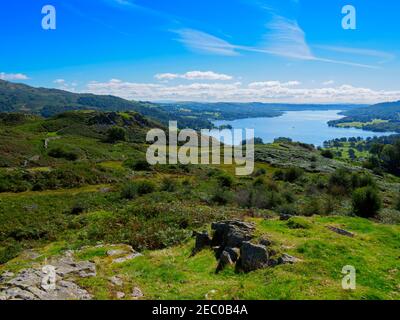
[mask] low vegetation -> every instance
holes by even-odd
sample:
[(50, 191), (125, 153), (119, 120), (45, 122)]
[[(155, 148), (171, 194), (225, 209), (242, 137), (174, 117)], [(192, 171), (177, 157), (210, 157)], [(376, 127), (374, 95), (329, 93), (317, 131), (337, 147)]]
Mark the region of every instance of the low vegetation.
[[(4, 270), (16, 271), (73, 248), (78, 258), (94, 260), (99, 271), (95, 278), (80, 279), (78, 283), (98, 299), (115, 299), (115, 288), (109, 285), (109, 278), (117, 274), (123, 278), (125, 285), (121, 290), (127, 293), (138, 285), (147, 299), (219, 299), (399, 299), (398, 247), (400, 226), (400, 182), (397, 170), (397, 142), (391, 142), (389, 151), (382, 152), (386, 146), (362, 150), (369, 156), (376, 156), (380, 165), (380, 175), (370, 168), (363, 168), (359, 161), (337, 156), (333, 147), (328, 149), (334, 156), (310, 146), (281, 139), (272, 144), (256, 146), (256, 167), (253, 175), (246, 177), (234, 176), (234, 165), (209, 166), (193, 165), (165, 165), (149, 166), (145, 159), (146, 144), (144, 138), (147, 129), (163, 125), (131, 112), (104, 113), (92, 111), (65, 113), (49, 118), (2, 115), (3, 125), (0, 131), (0, 275)], [(300, 262), (255, 271), (245, 274), (227, 268), (216, 275), (216, 261), (212, 250), (205, 250), (193, 257), (189, 257), (194, 244), (192, 237), (194, 231), (209, 230), (210, 223), (232, 218), (250, 221), (256, 224), (257, 238), (268, 238), (275, 249), (295, 256)], [(105, 248), (111, 244), (130, 245), (143, 255), (122, 264), (112, 264)], [(357, 268), (357, 291), (344, 291), (341, 287), (341, 268), (349, 263)], [(25, 254), (30, 248), (40, 253), (41, 257), (32, 262)], [(328, 227), (346, 230), (354, 235), (353, 239), (334, 232)]]

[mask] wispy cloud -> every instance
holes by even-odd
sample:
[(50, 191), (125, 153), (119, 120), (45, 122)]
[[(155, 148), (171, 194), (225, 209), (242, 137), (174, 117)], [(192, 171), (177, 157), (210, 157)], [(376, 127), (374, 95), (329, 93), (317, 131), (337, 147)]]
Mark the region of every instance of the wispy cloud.
[(155, 77), (156, 79), (164, 81), (179, 79), (192, 80), (203, 80), (222, 81), (226, 81), (231, 80), (234, 78), (232, 76), (211, 71), (191, 71), (183, 74), (171, 73), (166, 73), (156, 74)]
[(178, 30), (172, 30), (179, 36), (176, 40), (184, 44), (187, 48), (198, 52), (205, 53), (209, 53), (228, 56), (233, 56), (238, 54), (235, 49), (235, 46), (226, 41), (214, 36), (198, 30), (190, 29), (182, 29)]
[(104, 2), (111, 5), (122, 6), (130, 7), (134, 7), (137, 5), (131, 0), (101, 0)]
[(3, 80), (27, 80), (30, 78), (26, 75), (21, 73), (7, 73), (1, 72), (0, 75), (0, 79)]
[(394, 54), (382, 51), (369, 49), (357, 48), (348, 47), (336, 46), (318, 45), (314, 45), (313, 47), (329, 51), (341, 53), (345, 53), (357, 56), (366, 56), (379, 58), (381, 60), (377, 62), (379, 63), (383, 63), (388, 62), (396, 58)]
[(255, 52), (278, 56), (295, 59), (314, 61), (358, 67), (375, 69), (379, 68), (376, 66), (347, 61), (318, 57), (313, 55), (305, 40), (305, 34), (296, 22), (281, 18), (272, 23), (270, 33), (263, 39), (271, 39), (269, 46), (254, 47), (248, 46), (236, 45), (217, 37), (201, 31), (192, 29), (182, 29), (172, 31), (180, 36), (176, 40), (184, 44), (187, 48), (196, 52), (229, 56), (239, 55), (240, 51)]
[(140, 12), (147, 15), (160, 18), (166, 20), (170, 22), (177, 22), (178, 18), (165, 12), (153, 9), (148, 6), (143, 5), (139, 4), (134, 0), (100, 0), (104, 3), (109, 5), (110, 6), (121, 9), (122, 10), (132, 10)]
[(288, 19), (275, 15), (271, 22), (267, 24), (268, 33), (265, 35), (264, 40), (263, 49), (276, 55), (307, 60), (311, 60), (315, 58), (311, 51), (311, 50), (306, 41), (305, 32), (300, 27), (297, 21)]

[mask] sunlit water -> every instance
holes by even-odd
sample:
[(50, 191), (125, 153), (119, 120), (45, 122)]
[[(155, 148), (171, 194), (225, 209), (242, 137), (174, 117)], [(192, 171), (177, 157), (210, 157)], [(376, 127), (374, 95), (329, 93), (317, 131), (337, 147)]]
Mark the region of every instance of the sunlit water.
[[(341, 110), (318, 110), (316, 111), (289, 111), (279, 117), (271, 118), (252, 118), (229, 121), (213, 121), (217, 127), (223, 125), (230, 125), (235, 129), (255, 129), (255, 137), (261, 137), (265, 143), (273, 142), (275, 138), (282, 137), (290, 138), (294, 141), (298, 141), (318, 146), (322, 146), (324, 141), (339, 138), (360, 137), (364, 138), (378, 136), (383, 136), (393, 134), (395, 132), (387, 132), (381, 133), (363, 130), (355, 128), (343, 128), (329, 127), (327, 122), (331, 120), (336, 120), (344, 117), (338, 114)], [(224, 141), (229, 144), (232, 144), (232, 141)], [(217, 134), (213, 134), (214, 137), (218, 138)]]

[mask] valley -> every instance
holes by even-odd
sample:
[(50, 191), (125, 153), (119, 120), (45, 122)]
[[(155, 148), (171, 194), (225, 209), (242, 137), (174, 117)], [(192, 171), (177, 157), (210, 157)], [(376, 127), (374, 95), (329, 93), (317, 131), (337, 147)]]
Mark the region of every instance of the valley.
[[(150, 144), (146, 139), (147, 131), (157, 128), (167, 132), (164, 117), (142, 115), (138, 110), (106, 111), (95, 108), (69, 111), (42, 118), (38, 113), (7, 112), (0, 115), (0, 299), (35, 299), (69, 297), (73, 299), (199, 299), (400, 299), (400, 273), (398, 269), (400, 222), (400, 148), (396, 136), (367, 139), (346, 138), (330, 140), (318, 148), (310, 144), (285, 138), (255, 143), (255, 170), (250, 176), (236, 176), (234, 164), (162, 164), (150, 165), (146, 160), (146, 152)], [(250, 247), (264, 254), (264, 261), (255, 261), (250, 270), (238, 271), (230, 255), (219, 270), (222, 258), (217, 251), (224, 249), (245, 259), (243, 240), (232, 244), (233, 248), (205, 245), (193, 254), (202, 237), (216, 237), (212, 224), (232, 221), (251, 225), (252, 235), (246, 235)], [(48, 261), (53, 261), (63, 286), (51, 296), (41, 288), (36, 275)], [(343, 290), (342, 285), (342, 267), (352, 265), (357, 271), (357, 290)], [(355, 157), (348, 156), (350, 148), (355, 150)], [(199, 148), (199, 154), (211, 151)], [(303, 110), (295, 114), (310, 114)]]

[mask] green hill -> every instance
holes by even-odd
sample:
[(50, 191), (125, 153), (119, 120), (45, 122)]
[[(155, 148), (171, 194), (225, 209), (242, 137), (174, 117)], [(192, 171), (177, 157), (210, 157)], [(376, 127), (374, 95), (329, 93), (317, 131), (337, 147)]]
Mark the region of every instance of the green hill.
[[(400, 278), (398, 270), (400, 209), (399, 178), (385, 173), (378, 177), (347, 159), (326, 159), (320, 151), (308, 145), (286, 141), (256, 146), (256, 161), (254, 175), (242, 177), (234, 176), (235, 165), (163, 165), (149, 166), (145, 160), (146, 145), (144, 137), (148, 129), (162, 125), (134, 112), (102, 112), (93, 111), (73, 111), (46, 118), (28, 114), (1, 114), (0, 123), (0, 299), (19, 298), (41, 299), (40, 283), (36, 288), (35, 275), (47, 263), (69, 264), (72, 269), (85, 268), (85, 272), (72, 272), (62, 280), (72, 282), (71, 291), (75, 285), (95, 299), (382, 299), (398, 299)], [(248, 273), (235, 272), (234, 266), (228, 266), (219, 273), (215, 273), (218, 262), (211, 246), (191, 257), (194, 245), (193, 232), (210, 231), (210, 223), (226, 219), (239, 219), (255, 224), (254, 240), (267, 243), (270, 257), (288, 255), (296, 262), (272, 264)], [(342, 268), (350, 264), (357, 269), (357, 291), (346, 291), (341, 288)], [(29, 287), (15, 287), (15, 281), (7, 282), (21, 274), (33, 281)], [(356, 206), (369, 209), (355, 211)]]
[(27, 85), (0, 80), (0, 112), (18, 112), (29, 113), (48, 117), (69, 111), (78, 110), (117, 111), (134, 111), (146, 116), (167, 124), (170, 119), (177, 120), (180, 127), (196, 127), (197, 124), (204, 128), (211, 127), (211, 123), (207, 120), (195, 121), (190, 117), (181, 116), (179, 113), (172, 112), (167, 108), (149, 102), (129, 101), (118, 97), (107, 95), (81, 94), (55, 89), (39, 88), (32, 87)]
[(335, 126), (344, 126), (357, 127), (368, 130), (379, 132), (386, 132), (390, 131), (395, 132), (400, 132), (400, 101), (395, 102), (390, 102), (377, 104), (367, 107), (357, 108), (345, 111), (342, 113), (345, 117), (338, 120), (330, 121), (328, 125)]

